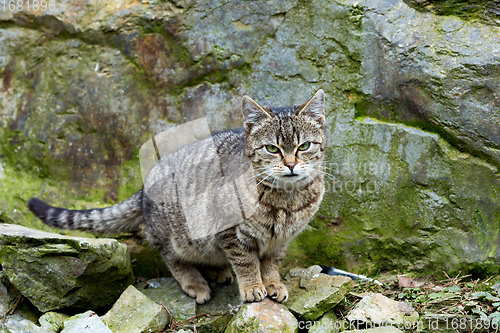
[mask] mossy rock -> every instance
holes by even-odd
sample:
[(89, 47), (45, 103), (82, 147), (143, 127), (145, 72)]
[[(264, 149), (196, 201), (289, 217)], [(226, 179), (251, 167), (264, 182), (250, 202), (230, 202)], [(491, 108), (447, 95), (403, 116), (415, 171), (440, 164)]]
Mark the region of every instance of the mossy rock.
[(287, 310), (285, 306), (266, 298), (262, 302), (247, 303), (243, 304), (238, 312), (229, 324), (224, 332), (227, 333), (238, 333), (249, 332), (247, 333), (281, 332), (285, 333), (298, 332), (298, 320)]
[(113, 239), (93, 239), (72, 237), (49, 233), (15, 225), (0, 224), (0, 261), (4, 273), (12, 285), (26, 297), (42, 312), (66, 308), (81, 309), (93, 308), (98, 309), (112, 305), (126, 287), (134, 282), (130, 258), (126, 247)]

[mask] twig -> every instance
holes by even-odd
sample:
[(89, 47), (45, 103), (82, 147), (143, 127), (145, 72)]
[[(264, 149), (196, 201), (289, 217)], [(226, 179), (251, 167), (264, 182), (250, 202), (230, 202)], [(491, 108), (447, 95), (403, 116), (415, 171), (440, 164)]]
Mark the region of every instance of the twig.
[(448, 274), (444, 271), (443, 272), (450, 282), (457, 287), (459, 287), (456, 281), (454, 281), (458, 278), (458, 274), (454, 279), (450, 278)]
[(6, 311), (4, 313), (1, 319), (2, 323), (8, 315), (12, 315), (15, 311), (21, 302), (22, 296), (21, 294), (17, 299), (14, 305)]
[(208, 316), (208, 314), (206, 313), (202, 313), (204, 314), (200, 314), (181, 322), (181, 325), (185, 325), (189, 323), (190, 321), (202, 316)]
[[(441, 282), (448, 281), (452, 283), (453, 284), (458, 286), (458, 284), (457, 283), (466, 278), (471, 276), (471, 274), (469, 274), (459, 277), (459, 275), (456, 276), (458, 277), (452, 278), (451, 279), (447, 273), (443, 271), (443, 272), (447, 278), (448, 279), (442, 280), (440, 280), (436, 282)], [(456, 283), (455, 281), (456, 279)]]
[(161, 305), (165, 308), (168, 313), (170, 318), (169, 321), (169, 325), (170, 329), (176, 330), (174, 329), (178, 328), (178, 324), (179, 324), (174, 318), (167, 306), (162, 302)]
[[(204, 316), (208, 316), (208, 314), (206, 313), (200, 314), (190, 318), (183, 321), (177, 321), (171, 313), (167, 306), (163, 303), (161, 303), (161, 304), (167, 311), (170, 317), (169, 325), (170, 329), (175, 330), (183, 326), (187, 325), (191, 321), (197, 318)], [(194, 327), (195, 333), (197, 333), (195, 325)]]

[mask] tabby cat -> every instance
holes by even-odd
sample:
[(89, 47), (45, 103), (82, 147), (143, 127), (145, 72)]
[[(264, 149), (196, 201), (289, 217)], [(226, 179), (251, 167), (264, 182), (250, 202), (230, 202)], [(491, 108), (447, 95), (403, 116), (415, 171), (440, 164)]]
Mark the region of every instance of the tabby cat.
[[(310, 100), (302, 104), (284, 108), (273, 108), (259, 105), (248, 96), (242, 98), (242, 110), (244, 118), (244, 128), (216, 133), (210, 137), (182, 148), (172, 154), (173, 158), (162, 157), (157, 165), (150, 170), (142, 189), (123, 202), (104, 209), (70, 210), (50, 206), (33, 197), (28, 205), (35, 215), (49, 225), (61, 228), (85, 230), (106, 233), (142, 230), (144, 238), (160, 252), (173, 276), (186, 294), (196, 299), (197, 303), (202, 304), (210, 300), (210, 288), (204, 276), (220, 283), (230, 283), (233, 278), (231, 267), (236, 275), (242, 300), (249, 302), (260, 301), (267, 296), (278, 302), (284, 302), (289, 295), (285, 286), (281, 281), (278, 270), (289, 243), (307, 224), (318, 209), (324, 193), (323, 161), (326, 143), (324, 108), (324, 92), (320, 89)], [(188, 198), (182, 202), (182, 187), (189, 188), (207, 179), (207, 175), (215, 164), (212, 157), (206, 159), (207, 142), (212, 145), (221, 161), (228, 157), (233, 157), (247, 167), (232, 178), (246, 181), (245, 186), (238, 186), (239, 203), (243, 218), (240, 222), (220, 226), (210, 225), (214, 221), (205, 218), (208, 204), (201, 209), (202, 201), (218, 194), (217, 189), (227, 188), (216, 183), (204, 187), (208, 190), (193, 198), (206, 198), (198, 201)], [(194, 229), (214, 230), (199, 237), (193, 237), (193, 227), (187, 224), (187, 215), (199, 219)], [(209, 207), (216, 214), (223, 214), (227, 208)], [(228, 172), (224, 167), (220, 174), (223, 179)]]

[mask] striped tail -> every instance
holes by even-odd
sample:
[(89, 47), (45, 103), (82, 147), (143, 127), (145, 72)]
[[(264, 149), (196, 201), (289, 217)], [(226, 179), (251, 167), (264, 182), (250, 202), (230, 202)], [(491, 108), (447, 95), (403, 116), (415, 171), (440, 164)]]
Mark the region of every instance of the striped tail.
[(142, 208), (142, 190), (137, 192), (128, 199), (122, 202), (107, 208), (101, 209), (79, 210), (71, 210), (49, 206), (42, 201), (36, 198), (31, 198), (28, 204), (29, 209), (39, 218), (49, 225), (52, 226), (65, 229), (74, 229), (98, 232), (101, 233), (117, 233), (127, 231), (136, 231), (143, 221)]

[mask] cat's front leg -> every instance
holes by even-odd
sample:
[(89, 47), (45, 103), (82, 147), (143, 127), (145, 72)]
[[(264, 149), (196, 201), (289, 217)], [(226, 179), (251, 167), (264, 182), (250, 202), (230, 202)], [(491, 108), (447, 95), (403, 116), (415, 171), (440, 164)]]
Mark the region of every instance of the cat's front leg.
[(281, 281), (279, 272), (279, 268), (284, 257), (286, 252), (286, 246), (283, 247), (271, 253), (266, 254), (262, 259), (260, 268), (263, 283), (270, 298), (278, 302), (283, 302), (287, 300), (288, 296), (288, 292), (286, 287)]
[(250, 249), (237, 240), (226, 239), (223, 244), (223, 249), (228, 259), (232, 266), (237, 278), (241, 297), (246, 302), (257, 302), (262, 300), (266, 297), (267, 293), (261, 277), (260, 261), (256, 250)]

